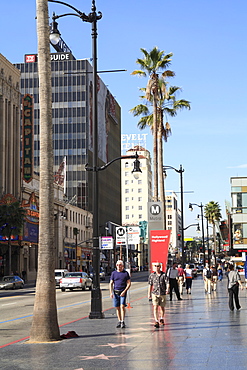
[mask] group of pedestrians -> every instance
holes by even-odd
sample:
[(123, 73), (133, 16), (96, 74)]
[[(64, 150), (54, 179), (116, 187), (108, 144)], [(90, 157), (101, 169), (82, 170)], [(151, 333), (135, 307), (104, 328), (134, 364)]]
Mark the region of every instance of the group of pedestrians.
[[(165, 324), (164, 317), (166, 301), (166, 296), (168, 293), (170, 297), (170, 301), (172, 301), (174, 291), (178, 301), (182, 300), (181, 296), (183, 293), (184, 284), (188, 295), (191, 294), (192, 280), (192, 270), (188, 264), (183, 268), (182, 266), (175, 263), (168, 269), (167, 273), (163, 272), (161, 268), (161, 263), (158, 262), (154, 264), (154, 271), (149, 275), (148, 284), (148, 298), (153, 302), (154, 326), (157, 328)], [(112, 297), (116, 310), (118, 319), (117, 328), (125, 328), (125, 321), (124, 323), (127, 292), (131, 285), (130, 275), (124, 268), (124, 264), (122, 260), (116, 262), (116, 270), (112, 272), (109, 286), (111, 299)], [(234, 309), (234, 301), (237, 311), (241, 308), (238, 295), (240, 286), (243, 290), (243, 285), (238, 272), (234, 270), (234, 266), (230, 264), (226, 273), (227, 279), (228, 279), (227, 286), (229, 297), (229, 308), (232, 312)], [(211, 268), (207, 262), (203, 270), (203, 276), (205, 293), (211, 294), (211, 289), (216, 291), (216, 285), (218, 280), (221, 281), (223, 277), (223, 268), (220, 272), (221, 267), (211, 266)]]

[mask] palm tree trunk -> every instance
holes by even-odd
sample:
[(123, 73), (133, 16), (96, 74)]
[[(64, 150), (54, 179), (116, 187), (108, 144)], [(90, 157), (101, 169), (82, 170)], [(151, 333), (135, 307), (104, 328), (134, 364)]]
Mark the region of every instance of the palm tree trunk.
[(154, 201), (158, 201), (158, 174), (157, 153), (157, 80), (157, 75), (153, 74), (155, 75), (151, 77), (154, 79), (152, 91), (153, 95), (153, 177), (154, 183), (153, 181), (154, 197)]
[(157, 135), (158, 153), (158, 177), (159, 183), (160, 201), (162, 202), (163, 206), (163, 211), (164, 221), (164, 225), (163, 223), (164, 231), (166, 228), (166, 213), (165, 194), (164, 182), (163, 167), (163, 146), (162, 133), (161, 129), (162, 127), (162, 123), (160, 118), (159, 116), (158, 125)]
[(55, 281), (54, 277), (55, 261), (54, 222), (54, 213), (53, 162), (52, 125), (52, 105), (51, 82), (51, 67), (50, 56), (49, 33), (48, 0), (36, 0), (37, 14), (38, 54), (39, 86), (40, 116), (40, 191), (39, 196), (40, 206), (38, 262), (38, 272), (37, 277), (33, 319), (30, 336), (30, 342), (48, 342), (60, 339), (57, 316)]

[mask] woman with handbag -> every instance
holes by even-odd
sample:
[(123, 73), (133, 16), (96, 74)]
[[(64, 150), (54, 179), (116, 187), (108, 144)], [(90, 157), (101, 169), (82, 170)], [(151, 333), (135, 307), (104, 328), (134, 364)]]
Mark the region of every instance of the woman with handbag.
[(184, 269), (185, 275), (185, 284), (187, 292), (187, 294), (191, 294), (192, 280), (192, 270), (189, 265), (190, 264), (186, 264), (185, 271)]

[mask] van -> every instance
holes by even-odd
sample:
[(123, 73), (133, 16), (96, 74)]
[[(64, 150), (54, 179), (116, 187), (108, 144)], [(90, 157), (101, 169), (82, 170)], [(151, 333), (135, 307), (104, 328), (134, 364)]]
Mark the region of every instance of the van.
[(55, 269), (55, 276), (56, 286), (60, 286), (60, 279), (63, 278), (68, 271), (67, 269)]

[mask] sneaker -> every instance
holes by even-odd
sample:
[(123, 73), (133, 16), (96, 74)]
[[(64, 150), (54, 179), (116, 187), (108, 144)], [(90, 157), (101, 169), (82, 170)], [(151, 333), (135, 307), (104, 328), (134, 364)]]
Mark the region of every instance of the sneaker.
[(118, 322), (117, 326), (116, 324), (116, 328), (120, 328), (121, 326), (121, 322)]
[(160, 319), (160, 324), (163, 325), (165, 324), (163, 319)]
[(182, 299), (183, 298), (178, 298), (178, 301), (181, 301)]
[(159, 322), (155, 322), (154, 327), (159, 328)]
[(121, 322), (121, 328), (125, 328), (126, 327), (124, 322), (125, 321)]

